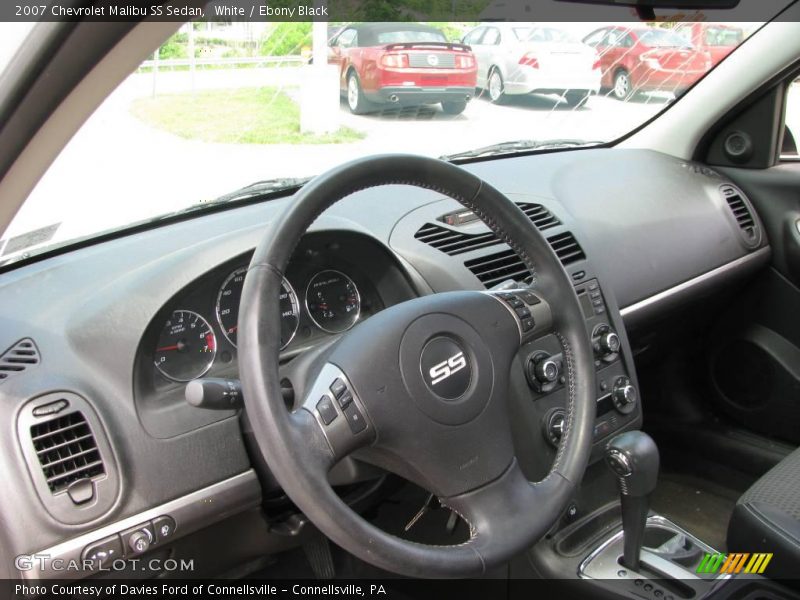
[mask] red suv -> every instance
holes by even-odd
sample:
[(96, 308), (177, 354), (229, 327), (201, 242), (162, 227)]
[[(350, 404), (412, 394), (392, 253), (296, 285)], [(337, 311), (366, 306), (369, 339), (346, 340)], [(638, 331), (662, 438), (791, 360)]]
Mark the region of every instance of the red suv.
[(421, 24), (399, 23), (366, 23), (347, 26), (332, 40), (328, 61), (340, 66), (340, 90), (346, 97), (351, 113), (362, 114), (375, 110), (378, 105), (415, 105), (440, 103), (445, 113), (454, 115), (462, 113), (475, 92), (477, 68), (475, 58), (469, 47), (459, 43), (450, 43), (442, 32), (436, 28)]
[(600, 28), (582, 40), (597, 50), (600, 57), (602, 73), (601, 85), (605, 88), (610, 88), (617, 99), (626, 100), (639, 91), (669, 91), (679, 95), (704, 75), (712, 66), (710, 54), (695, 47), (683, 36), (671, 30), (648, 27), (630, 28), (619, 26)]

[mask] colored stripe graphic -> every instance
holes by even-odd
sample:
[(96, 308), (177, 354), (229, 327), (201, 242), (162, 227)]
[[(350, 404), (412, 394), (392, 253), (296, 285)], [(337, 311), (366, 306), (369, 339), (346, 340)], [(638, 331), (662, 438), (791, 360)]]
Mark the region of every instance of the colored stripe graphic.
[(767, 566), (773, 557), (773, 553), (732, 553), (728, 554), (716, 553), (706, 553), (701, 562), (698, 566), (696, 572), (710, 574), (718, 573), (725, 574), (737, 574), (742, 572), (750, 574), (763, 574)]

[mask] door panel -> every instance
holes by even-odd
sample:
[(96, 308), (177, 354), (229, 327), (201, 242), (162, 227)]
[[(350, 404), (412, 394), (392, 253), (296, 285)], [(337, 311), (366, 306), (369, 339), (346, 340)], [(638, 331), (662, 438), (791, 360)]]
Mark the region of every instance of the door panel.
[(773, 252), (771, 267), (740, 294), (731, 299), (731, 309), (717, 324), (710, 344), (708, 373), (715, 398), (723, 412), (753, 431), (794, 444), (800, 444), (800, 360), (800, 216), (800, 162), (787, 162), (768, 169), (721, 168), (747, 195), (760, 217)]

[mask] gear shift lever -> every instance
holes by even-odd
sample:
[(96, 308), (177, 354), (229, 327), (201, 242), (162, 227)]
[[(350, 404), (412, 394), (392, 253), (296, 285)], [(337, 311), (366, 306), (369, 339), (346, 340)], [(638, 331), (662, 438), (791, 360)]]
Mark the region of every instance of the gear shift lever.
[(645, 526), (649, 507), (649, 494), (656, 488), (659, 466), (659, 453), (654, 441), (650, 436), (640, 431), (629, 431), (614, 437), (607, 446), (605, 459), (608, 465), (617, 477), (621, 499), (624, 545), (623, 566), (638, 572), (640, 555), (644, 539)]

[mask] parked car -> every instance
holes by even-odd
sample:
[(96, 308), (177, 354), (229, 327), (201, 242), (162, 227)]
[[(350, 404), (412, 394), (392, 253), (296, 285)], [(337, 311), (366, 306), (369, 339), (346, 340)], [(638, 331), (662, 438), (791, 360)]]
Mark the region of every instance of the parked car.
[(508, 96), (536, 93), (556, 93), (562, 95), (571, 106), (579, 106), (585, 104), (591, 94), (599, 92), (601, 71), (597, 53), (561, 29), (529, 23), (491, 23), (478, 26), (467, 34), (462, 41), (470, 46), (475, 54), (478, 65), (477, 83), (480, 88), (486, 90), (491, 101), (495, 103), (503, 102)]
[(613, 26), (597, 29), (582, 41), (598, 50), (602, 71), (602, 86), (611, 90), (614, 97), (626, 101), (639, 91), (668, 91), (680, 95), (706, 73), (712, 66), (710, 54), (694, 46), (678, 33), (669, 30), (650, 27), (638, 27)]
[(709, 54), (713, 67), (729, 54), (744, 40), (745, 32), (741, 27), (727, 24), (715, 23), (691, 22), (681, 26), (677, 32), (684, 36), (695, 48), (705, 51)]
[(462, 113), (474, 94), (476, 83), (476, 62), (472, 51), (462, 43), (449, 43), (443, 32), (434, 27), (421, 24), (397, 22), (393, 23), (361, 23), (347, 26), (332, 40), (328, 61), (340, 67), (340, 88), (353, 114), (363, 114), (376, 109), (378, 105), (415, 105), (440, 103), (445, 113), (453, 115)]

